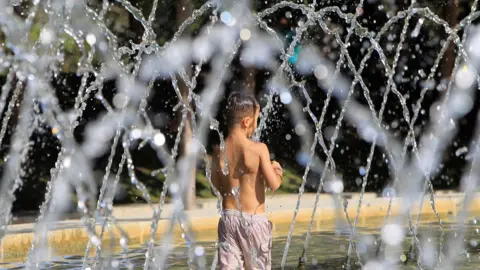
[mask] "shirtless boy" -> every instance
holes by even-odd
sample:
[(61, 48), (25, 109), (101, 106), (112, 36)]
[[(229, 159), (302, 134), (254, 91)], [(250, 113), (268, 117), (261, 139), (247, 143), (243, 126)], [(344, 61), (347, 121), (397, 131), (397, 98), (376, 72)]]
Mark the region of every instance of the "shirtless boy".
[[(226, 149), (224, 153), (216, 149), (213, 156), (212, 183), (223, 196), (223, 212), (218, 227), (220, 269), (271, 269), (272, 225), (265, 215), (265, 192), (266, 184), (273, 192), (281, 186), (283, 171), (279, 163), (270, 161), (270, 155), (266, 145), (249, 140), (256, 128), (260, 110), (258, 102), (252, 97), (243, 93), (234, 93), (229, 96), (227, 111), (229, 134), (226, 140)], [(228, 163), (228, 175), (222, 174), (222, 169), (225, 165), (224, 154)], [(239, 191), (233, 193), (234, 188)]]

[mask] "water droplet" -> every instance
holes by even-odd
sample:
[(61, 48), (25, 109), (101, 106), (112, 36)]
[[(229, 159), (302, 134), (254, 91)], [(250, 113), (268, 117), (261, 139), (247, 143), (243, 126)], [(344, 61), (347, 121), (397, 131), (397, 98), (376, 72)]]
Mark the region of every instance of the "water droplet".
[(47, 45), (53, 42), (55, 38), (55, 34), (53, 30), (47, 27), (45, 28), (44, 28), (40, 34), (40, 41), (43, 45)]
[(414, 29), (411, 34), (411, 37), (415, 38), (418, 37), (419, 34), (422, 26), (424, 22), (424, 18), (420, 18), (417, 23)]
[(389, 198), (395, 198), (396, 196), (396, 192), (394, 188), (388, 187), (384, 189), (382, 193), (382, 197)]
[(131, 138), (135, 140), (141, 138), (142, 134), (142, 130), (137, 128), (136, 128), (132, 130), (130, 134)]
[(397, 224), (387, 224), (382, 230), (382, 238), (385, 243), (389, 245), (396, 246), (400, 244), (403, 241), (404, 237), (404, 233), (405, 233), (403, 228)]
[(232, 188), (231, 194), (235, 196), (238, 196), (240, 191), (240, 187), (238, 186), (236, 186)]
[(71, 163), (71, 159), (70, 157), (66, 157), (63, 162), (63, 166), (67, 168), (70, 167)]
[(179, 185), (176, 183), (172, 183), (171, 185), (170, 183), (169, 189), (172, 194), (176, 194), (179, 190)]
[(138, 182), (135, 176), (132, 176), (130, 179), (131, 183), (135, 185), (138, 183)]
[(163, 133), (159, 132), (154, 135), (154, 143), (158, 146), (163, 146), (165, 143), (166, 139)]
[(473, 247), (477, 247), (478, 243), (479, 242), (475, 239), (471, 239), (470, 242), (470, 246)]
[(332, 181), (331, 185), (331, 189), (333, 193), (338, 193), (336, 194), (343, 192), (344, 186), (342, 181), (340, 180), (335, 180), (333, 181)]
[(316, 66), (314, 70), (314, 74), (317, 79), (322, 80), (326, 79), (328, 76), (328, 70), (326, 66), (322, 64), (320, 64)]
[(245, 28), (240, 31), (240, 37), (243, 41), (247, 41), (251, 38), (251, 34), (252, 35), (250, 30)]
[(303, 166), (306, 166), (310, 160), (310, 157), (308, 153), (301, 151), (303, 152), (299, 152), (296, 156), (297, 163), (298, 163)]
[(95, 44), (97, 40), (95, 35), (91, 33), (88, 33), (86, 36), (86, 40), (89, 45), (91, 46), (95, 45)]
[(79, 209), (82, 209), (82, 211), (85, 207), (85, 202), (81, 200), (79, 200), (77, 204)]
[(480, 58), (480, 46), (477, 45), (480, 44), (480, 33), (478, 30), (474, 36), (473, 34), (473, 36), (470, 42), (469, 42), (470, 44), (468, 48), (468, 50), (472, 55), (473, 56), (478, 58), (479, 56)]
[(456, 91), (452, 96), (449, 103), (449, 107), (452, 112), (457, 116), (455, 117), (460, 117), (468, 113), (473, 107), (473, 101), (471, 97), (468, 93), (463, 93)]
[(221, 21), (224, 23), (229, 26), (233, 26), (235, 24), (235, 20), (230, 12), (226, 11), (223, 11), (220, 16)]
[(391, 123), (391, 127), (394, 129), (398, 127), (399, 126), (399, 122), (396, 120), (395, 120)]
[(113, 268), (118, 268), (120, 264), (121, 263), (117, 260), (112, 260), (111, 265)]
[(280, 94), (280, 99), (283, 104), (287, 104), (287, 105), (291, 103), (292, 101), (292, 97), (290, 93), (291, 92), (285, 91)]
[(195, 249), (195, 255), (199, 257), (204, 255), (204, 248), (201, 246), (197, 246)]
[(129, 241), (125, 238), (123, 236), (120, 240), (120, 242), (119, 242), (122, 247), (126, 247), (128, 242)]
[(298, 123), (295, 127), (295, 133), (300, 136), (304, 135), (306, 131), (306, 128), (304, 124), (302, 123)]
[(365, 176), (366, 172), (365, 166), (364, 168), (363, 166), (359, 168), (359, 172), (361, 176)]
[(93, 235), (92, 237), (91, 235), (91, 239), (90, 237), (92, 244), (94, 244), (95, 246), (99, 246), (101, 242), (100, 241), (100, 240), (97, 236)]
[(362, 183), (362, 179), (358, 177), (357, 177), (355, 181), (357, 185), (361, 185)]
[(459, 156), (468, 152), (468, 148), (465, 146), (460, 148), (459, 148), (455, 151), (455, 155), (458, 156)]
[(51, 129), (53, 135), (55, 135), (61, 130), (57, 127), (53, 127), (52, 130)]
[(455, 83), (459, 88), (464, 89), (470, 88), (473, 84), (475, 80), (475, 75), (471, 68), (470, 68), (466, 65), (463, 66), (463, 67), (459, 69), (455, 75)]

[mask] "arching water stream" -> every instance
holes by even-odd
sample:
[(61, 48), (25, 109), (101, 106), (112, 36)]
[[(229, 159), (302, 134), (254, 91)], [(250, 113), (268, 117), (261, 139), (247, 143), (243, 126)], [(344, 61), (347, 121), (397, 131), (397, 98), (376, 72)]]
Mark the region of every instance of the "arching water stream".
[[(31, 134), (43, 124), (48, 125), (62, 147), (52, 170), (35, 228), (35, 237), (25, 264), (26, 268), (41, 268), (50, 224), (59, 220), (73, 188), (89, 242), (82, 261), (83, 268), (98, 268), (113, 256), (102, 254), (102, 239), (110, 228), (120, 228), (112, 214), (114, 195), (125, 167), (128, 171), (129, 179), (152, 209), (151, 236), (145, 251), (143, 268), (165, 268), (171, 249), (173, 227), (180, 222), (189, 252), (187, 264), (190, 268), (206, 268), (203, 257), (215, 255), (195, 252), (198, 246), (182, 203), (182, 197), (197, 161), (207, 155), (207, 139), (210, 129), (218, 133), (222, 151), (225, 145), (217, 114), (234, 61), (240, 54), (243, 63), (269, 70), (271, 77), (265, 91), (259, 126), (254, 139), (268, 136), (267, 129), (277, 109), (274, 100), (277, 95), (289, 112), (300, 142), (297, 159), (304, 171), (292, 220), (287, 233), (275, 246), (282, 245), (283, 257), (273, 264), (285, 268), (292, 243), (302, 241), (299, 256), (307, 259), (314, 237), (325, 237), (312, 231), (315, 216), (321, 209), (319, 199), (326, 186), (342, 200), (343, 187), (340, 162), (332, 157), (342, 143), (337, 141), (346, 124), (353, 126), (361, 139), (369, 144), (368, 156), (360, 169), (359, 198), (355, 216), (349, 216), (345, 206), (342, 210), (348, 222), (349, 232), (345, 250), (345, 259), (340, 264), (348, 269), (377, 264), (385, 267), (397, 263), (387, 258), (391, 237), (400, 237), (399, 242), (408, 244), (419, 268), (443, 265), (453, 270), (460, 254), (467, 254), (462, 235), (470, 235), (463, 225), (467, 219), (467, 207), (474, 197), (478, 178), (478, 130), (474, 131), (468, 150), (468, 168), (464, 170), (461, 185), (465, 201), (457, 220), (447, 225), (462, 237), (444, 238), (445, 224), (436, 210), (432, 180), (438, 175), (443, 155), (458, 131), (459, 121), (474, 109), (479, 82), (480, 57), (477, 0), (471, 2), (469, 14), (453, 27), (434, 12), (432, 7), (412, 0), (405, 9), (389, 13), (382, 26), (368, 20), (364, 0), (356, 1), (353, 7), (305, 1), (284, 1), (270, 4), (266, 9), (254, 12), (247, 1), (207, 1), (183, 22), (170, 40), (160, 45), (153, 27), (158, 15), (158, 0), (153, 1), (148, 15), (126, 0), (108, 1), (35, 0), (31, 1), (4, 1), (0, 3), (0, 31), (4, 39), (0, 47), (0, 61), (5, 77), (0, 98), (0, 109), (3, 113), (0, 135), (0, 143), (4, 143), (11, 117), (18, 119), (12, 133), (2, 175), (0, 201), (0, 238), (7, 233), (16, 191), (21, 187), (31, 146)], [(391, 178), (383, 226), (372, 234), (378, 236), (376, 260), (364, 259), (357, 245), (358, 223), (367, 184), (373, 179), (372, 163), (378, 150), (384, 155)], [(160, 78), (170, 81), (178, 99), (174, 110), (182, 114), (172, 148), (165, 143), (165, 132), (155, 127), (146, 110), (155, 81)], [(154, 172), (164, 174), (166, 179), (158, 203), (154, 203), (146, 187), (137, 177), (136, 164), (130, 151), (139, 143), (151, 147), (165, 166)], [(65, 43), (73, 39), (80, 56), (75, 65), (81, 80), (73, 107), (63, 110), (51, 81), (56, 79), (65, 61)], [(427, 252), (419, 238), (420, 214), (411, 212), (413, 203), (423, 205), (425, 195), (430, 195), (429, 203), (436, 220), (432, 225), (441, 232), (433, 265), (425, 266), (421, 254)], [(106, 22), (106, 17), (113, 6), (126, 10), (143, 28), (141, 41), (124, 44)], [(405, 60), (420, 41), (415, 39), (426, 24), (446, 38), (433, 44), (439, 49), (428, 66), (408, 66)], [(318, 174), (315, 203), (304, 239), (295, 235), (296, 219), (311, 171)], [(283, 38), (272, 25), (270, 18), (288, 9), (299, 14), (290, 43), (285, 46)], [(76, 141), (74, 133), (92, 96), (103, 105), (106, 114), (87, 125), (83, 142)], [(440, 86), (439, 77), (445, 57), (454, 57), (451, 76), (442, 93), (435, 104), (423, 104), (426, 95)], [(332, 41), (339, 52), (338, 57), (328, 57), (323, 47), (316, 44), (307, 33), (315, 28)], [(397, 119), (406, 127), (406, 136), (397, 136), (385, 122), (386, 112), (393, 103), (398, 109)], [(92, 162), (106, 151), (109, 156), (98, 195)], [(373, 89), (362, 73), (373, 59), (383, 84), (382, 90)], [(194, 131), (189, 153), (179, 158), (179, 144), (186, 125)], [(208, 18), (199, 34), (189, 39), (183, 35), (184, 30), (201, 18)], [(170, 223), (159, 247), (155, 245), (158, 221), (169, 217)], [(112, 102), (103, 95), (104, 82), (117, 79), (117, 92)], [(402, 200), (401, 216), (389, 217), (394, 193)], [(125, 260), (129, 253), (128, 234), (120, 230), (122, 237), (117, 240)], [(417, 80), (415, 95), (402, 92), (399, 86), (404, 81)], [(38, 38), (32, 40), (31, 32), (40, 13), (44, 17)], [(173, 214), (166, 218), (163, 210), (167, 194), (172, 198)], [(362, 55), (350, 53), (352, 42), (363, 42)], [(205, 65), (210, 69), (200, 91), (197, 81)], [(425, 109), (430, 111), (428, 120), (419, 130), (417, 121)], [(325, 134), (326, 118), (336, 119), (329, 135)], [(335, 116), (328, 114), (333, 102), (340, 108)], [(315, 101), (316, 91), (325, 91), (324, 99)], [(398, 35), (390, 34), (394, 25), (402, 25)], [(448, 244), (455, 251), (444, 255), (443, 247)], [(18, 14), (18, 6), (29, 2), (22, 14)], [(315, 114), (312, 103), (320, 104), (319, 116)], [(207, 161), (206, 176), (210, 183), (210, 165)], [(403, 77), (406, 70), (419, 76)], [(187, 94), (180, 89), (179, 83), (186, 85)], [(453, 55), (448, 55), (451, 43), (455, 49)], [(120, 161), (113, 160), (120, 148)], [(309, 84), (307, 78), (314, 78), (316, 85)], [(95, 229), (99, 224), (102, 229), (99, 235)], [(402, 226), (407, 220), (409, 228)], [(385, 49), (384, 39), (389, 41)]]

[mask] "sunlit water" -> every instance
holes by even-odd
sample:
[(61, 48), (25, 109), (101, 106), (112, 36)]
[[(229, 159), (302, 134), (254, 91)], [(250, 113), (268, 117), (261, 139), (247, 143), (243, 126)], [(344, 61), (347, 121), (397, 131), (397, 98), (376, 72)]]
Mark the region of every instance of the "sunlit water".
[[(347, 259), (345, 255), (349, 245), (349, 229), (340, 230), (331, 222), (326, 222), (321, 225), (322, 231), (313, 231), (309, 254), (305, 263), (299, 265), (299, 259), (303, 249), (305, 234), (296, 234), (292, 236), (291, 251), (287, 259), (286, 269), (344, 269)], [(464, 238), (466, 242), (467, 255), (457, 257), (456, 269), (480, 269), (480, 224), (473, 218), (466, 226), (466, 232)], [(363, 261), (360, 265), (357, 258), (352, 261), (353, 269), (360, 269), (362, 265), (368, 269), (376, 269), (370, 260), (370, 266), (364, 264), (368, 259), (376, 257), (378, 239), (380, 240), (379, 229), (371, 225), (367, 227), (359, 226), (356, 244)], [(103, 260), (103, 267), (118, 269), (142, 269), (148, 245), (130, 245), (128, 252), (117, 252)], [(83, 265), (83, 255), (63, 255), (54, 257), (49, 261), (44, 261), (39, 265), (40, 269), (81, 269)], [(207, 268), (212, 264), (216, 248), (216, 231), (202, 231), (197, 233), (207, 239), (213, 239), (209, 241), (198, 241), (197, 245), (203, 247), (196, 251), (197, 255), (206, 254), (199, 263)], [(441, 233), (437, 224), (427, 220), (434, 220), (435, 216), (425, 215), (417, 233), (419, 238), (438, 247)], [(286, 223), (277, 226), (274, 232), (275, 237), (273, 243), (272, 256), (273, 260), (272, 269), (280, 269), (281, 263), (280, 259), (283, 253), (286, 240), (288, 227)], [(170, 251), (168, 259), (168, 269), (188, 269), (189, 248), (178, 241), (176, 246)], [(409, 254), (409, 243), (412, 237), (407, 235), (405, 243), (395, 251), (395, 256), (399, 257), (392, 269), (418, 269), (417, 258)], [(446, 239), (451, 240), (457, 237), (454, 222), (444, 222), (445, 229), (443, 232)], [(18, 269), (23, 269), (26, 265), (22, 262), (0, 264), (1, 268)], [(309, 223), (298, 223), (297, 227), (298, 231), (307, 231)], [(380, 224), (381, 218), (372, 218), (368, 224)], [(454, 220), (452, 216), (445, 216), (443, 220)], [(424, 269), (432, 269), (434, 268), (423, 265)], [(155, 247), (160, 250), (161, 244)], [(448, 252), (446, 248), (444, 252)]]
[[(311, 241), (310, 254), (304, 269), (343, 269), (347, 259), (345, 255), (349, 244), (349, 236), (345, 233), (340, 235), (333, 232), (313, 232)], [(112, 267), (120, 269), (142, 269), (144, 263), (147, 246), (132, 246), (126, 254), (119, 254), (113, 255), (108, 263)], [(81, 269), (83, 262), (83, 255), (78, 256), (71, 256), (59, 257), (49, 262), (43, 262), (40, 269)], [(170, 254), (168, 260), (168, 269), (188, 269), (188, 248), (185, 246), (177, 246)], [(480, 248), (468, 242), (469, 258), (461, 257), (457, 265), (458, 269), (480, 269)], [(300, 236), (297, 235), (292, 238), (291, 252), (287, 259), (287, 269), (298, 269), (299, 261), (299, 255), (303, 251), (304, 235)], [(279, 269), (281, 261), (277, 258), (281, 258), (286, 240), (286, 236), (275, 238), (273, 242), (272, 256), (273, 260), (272, 269)], [(215, 251), (215, 241), (209, 242), (198, 242), (204, 249), (205, 255), (205, 264), (211, 265)], [(431, 225), (425, 224), (420, 227), (419, 234), (421, 235), (425, 232), (432, 234), (430, 238), (432, 242), (437, 242), (439, 238), (440, 232), (437, 228), (432, 230)], [(417, 264), (415, 260), (410, 259), (408, 262), (396, 264), (399, 269), (418, 269)], [(360, 227), (358, 232), (360, 238), (364, 235), (378, 237), (379, 235), (374, 233), (379, 229), (363, 229)], [(476, 232), (477, 227), (469, 227), (466, 236), (467, 239), (480, 239), (480, 234)], [(14, 269), (23, 269), (24, 263), (13, 264), (9, 263), (7, 268)], [(403, 245), (403, 255), (408, 254), (408, 244)], [(447, 230), (447, 237), (453, 237), (454, 230)], [(370, 247), (371, 249), (366, 252), (375, 253), (375, 248)], [(354, 269), (361, 269), (357, 263)], [(412, 240), (408, 236), (406, 240)]]

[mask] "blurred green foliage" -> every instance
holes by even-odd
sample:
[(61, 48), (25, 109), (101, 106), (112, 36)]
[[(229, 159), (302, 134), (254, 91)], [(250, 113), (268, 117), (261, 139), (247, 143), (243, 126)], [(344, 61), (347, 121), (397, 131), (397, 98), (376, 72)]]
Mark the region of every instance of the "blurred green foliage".
[[(110, 7), (105, 19), (106, 25), (118, 36), (120, 46), (128, 45), (130, 41), (138, 43), (143, 33), (143, 26), (116, 1), (110, 1)], [(32, 157), (36, 167), (44, 167), (43, 170), (38, 170), (34, 172), (35, 177), (26, 179), (23, 188), (17, 195), (17, 210), (36, 208), (43, 200), (45, 194), (44, 190), (49, 179), (49, 170), (50, 163), (44, 160), (39, 162), (43, 157)], [(159, 4), (153, 26), (158, 44), (162, 45), (171, 39), (178, 28), (177, 14), (179, 0), (161, 0)], [(78, 63), (82, 56), (81, 51), (73, 38), (66, 34), (61, 34), (58, 40), (62, 41), (64, 60), (61, 64), (63, 73), (75, 73), (78, 67)], [(151, 172), (159, 167), (147, 163), (144, 167), (137, 167), (137, 176), (146, 186), (153, 201), (158, 202), (165, 179), (162, 174), (152, 176)], [(130, 182), (126, 173), (122, 176), (120, 190), (116, 203), (133, 203), (142, 201), (140, 192)], [(284, 180), (278, 192), (296, 193), (302, 181), (300, 175), (301, 171), (292, 167), (284, 168)], [(28, 42), (31, 48), (39, 39), (41, 32), (48, 21), (48, 17), (40, 8), (32, 26)], [(196, 186), (197, 196), (204, 198), (212, 197), (207, 179), (203, 170), (199, 169), (196, 174)], [(195, 36), (209, 20), (209, 15), (203, 15), (188, 27), (188, 32)], [(145, 17), (149, 16), (153, 0), (129, 0), (134, 6), (141, 10)], [(252, 0), (253, 9), (261, 9), (268, 5), (266, 1)], [(0, 29), (0, 51), (9, 51), (5, 44), (5, 36)], [(204, 4), (205, 0), (190, 0), (195, 10)], [(73, 86), (65, 91), (78, 92), (78, 86)], [(94, 66), (98, 67), (99, 59), (94, 57)], [(12, 125), (8, 129), (6, 138), (11, 135)], [(90, 49), (88, 43), (84, 42), (87, 53)], [(91, 0), (87, 2), (96, 2), (101, 4), (101, 0)], [(54, 161), (55, 154), (47, 158)], [(8, 138), (2, 144), (8, 145)], [(128, 61), (131, 59), (127, 56), (123, 60)], [(53, 144), (51, 139), (45, 144)], [(306, 4), (308, 0), (302, 0)], [(390, 6), (386, 5), (386, 10)]]

